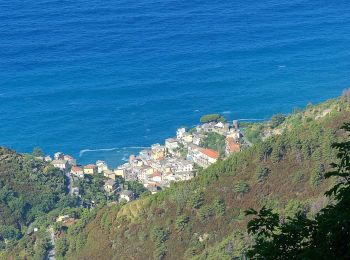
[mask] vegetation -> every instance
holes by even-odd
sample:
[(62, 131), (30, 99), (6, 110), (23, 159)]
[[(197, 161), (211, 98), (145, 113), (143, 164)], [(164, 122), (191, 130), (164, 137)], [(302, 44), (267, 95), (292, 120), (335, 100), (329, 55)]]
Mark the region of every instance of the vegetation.
[[(337, 163), (332, 163), (333, 170), (329, 172), (324, 176), (327, 178), (334, 177), (338, 180), (336, 184), (324, 194), (333, 199), (335, 203), (330, 204), (324, 208), (317, 214), (315, 218), (307, 218), (304, 213), (304, 210), (298, 206), (296, 211), (289, 215), (285, 221), (280, 221), (281, 217), (277, 213), (273, 213), (271, 209), (263, 208), (258, 212), (250, 210), (246, 213), (257, 215), (257, 217), (249, 222), (248, 227), (248, 232), (254, 235), (255, 239), (254, 245), (248, 252), (248, 256), (259, 259), (349, 259), (350, 255), (350, 207), (350, 141), (336, 143), (332, 146), (338, 150)], [(348, 123), (343, 128), (350, 133), (350, 124)]]
[[(0, 258), (6, 259), (12, 256), (19, 258), (41, 258), (49, 248), (47, 228), (59, 214), (68, 214), (77, 218), (77, 224), (67, 227), (58, 224), (53, 226), (60, 235), (56, 245), (57, 259), (112, 259), (116, 257), (124, 259), (242, 259), (247, 255), (258, 258), (265, 253), (274, 254), (284, 246), (286, 254), (301, 256), (317, 242), (326, 249), (333, 245), (332, 239), (348, 240), (342, 232), (345, 217), (349, 219), (347, 210), (342, 216), (340, 208), (348, 205), (346, 201), (339, 207), (348, 183), (340, 181), (342, 177), (336, 175), (334, 180), (323, 177), (323, 173), (330, 171), (330, 163), (335, 162), (340, 165), (343, 157), (337, 158), (337, 146), (330, 146), (335, 142), (341, 143), (348, 140), (348, 135), (340, 128), (346, 122), (350, 122), (349, 105), (345, 97), (316, 105), (309, 106), (303, 111), (298, 110), (287, 116), (281, 124), (272, 128), (271, 122), (246, 125), (246, 130), (259, 129), (254, 146), (232, 156), (205, 169), (200, 169), (196, 177), (189, 181), (174, 183), (167, 189), (151, 196), (144, 196), (141, 187), (134, 183), (124, 183), (140, 196), (138, 200), (125, 204), (112, 205), (99, 187), (103, 180), (103, 176), (97, 175), (85, 181), (91, 184), (81, 183), (82, 200), (86, 205), (93, 200), (99, 202), (84, 209), (76, 199), (66, 196), (63, 173), (35, 159), (31, 155), (21, 156), (9, 150), (0, 154), (1, 203)], [(244, 211), (249, 208), (262, 208), (255, 220), (249, 226), (249, 235), (246, 229), (249, 219), (245, 218)], [(339, 252), (333, 256), (338, 259), (349, 258), (346, 254), (347, 243), (343, 243), (345, 248), (333, 247)], [(318, 227), (335, 227), (334, 237), (328, 235), (325, 228), (318, 231)], [(332, 196), (322, 196), (334, 184), (338, 185)], [(306, 251), (296, 251), (295, 241)], [(34, 227), (39, 227), (39, 232), (28, 232)], [(260, 230), (266, 230), (266, 235), (260, 234)], [(331, 216), (335, 222), (326, 221)], [(303, 223), (307, 224), (306, 228), (301, 228)], [(270, 250), (263, 251), (266, 245)], [(266, 223), (270, 226), (258, 226)], [(299, 240), (305, 235), (307, 239)], [(337, 212), (331, 211), (338, 208)]]
[(201, 142), (201, 146), (203, 147), (212, 149), (219, 152), (222, 157), (225, 153), (225, 138), (224, 136), (214, 132), (208, 132)]
[(286, 117), (285, 115), (281, 114), (277, 114), (273, 116), (272, 115), (271, 122), (271, 127), (274, 128), (275, 128), (279, 126), (285, 121)]
[(200, 118), (200, 122), (202, 123), (217, 122), (226, 122), (225, 118), (219, 114), (207, 114), (209, 115), (205, 115)]
[[(0, 250), (12, 251), (20, 242), (26, 243), (27, 251), (33, 257), (38, 257), (45, 253), (47, 248), (47, 235), (44, 231), (45, 229), (46, 214), (55, 208), (62, 207), (60, 201), (66, 195), (64, 174), (59, 170), (35, 159), (32, 155), (20, 155), (6, 148), (0, 147)], [(40, 230), (35, 234), (36, 240), (35, 244), (27, 238), (33, 233), (34, 227)], [(34, 152), (35, 156), (41, 154)]]
[[(195, 178), (187, 182), (175, 183), (169, 188), (155, 195), (144, 197), (134, 202), (123, 205), (104, 207), (79, 233), (84, 239), (78, 251), (75, 246), (78, 235), (68, 234), (69, 246), (66, 255), (68, 259), (85, 258), (102, 258), (112, 258), (116, 254), (122, 259), (138, 258), (151, 259), (161, 257), (168, 259), (182, 258), (187, 259), (224, 259), (243, 258), (255, 242), (253, 236), (246, 233), (247, 220), (244, 216), (244, 210), (250, 208), (273, 207), (272, 213), (287, 218), (296, 214), (307, 216), (315, 216), (321, 207), (327, 204), (327, 199), (322, 195), (334, 182), (323, 178), (317, 186), (310, 185), (313, 173), (323, 165), (325, 172), (329, 170), (328, 164), (336, 160), (336, 150), (330, 145), (335, 141), (342, 141), (348, 138), (340, 128), (344, 122), (350, 121), (350, 115), (348, 105), (344, 98), (315, 106), (310, 106), (304, 111), (297, 111), (287, 117), (284, 122), (274, 129), (271, 128), (270, 122), (260, 123), (261, 134), (254, 146), (215, 164), (204, 170), (200, 170)], [(330, 108), (330, 113), (323, 113)]]

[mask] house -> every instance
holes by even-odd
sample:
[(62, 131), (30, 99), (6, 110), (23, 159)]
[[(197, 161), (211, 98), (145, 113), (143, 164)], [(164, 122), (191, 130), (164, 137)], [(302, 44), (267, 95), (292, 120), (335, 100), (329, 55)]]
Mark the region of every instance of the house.
[(114, 169), (114, 173), (116, 177), (120, 177), (124, 178), (125, 176), (125, 169), (123, 168), (116, 168), (118, 169)]
[(108, 170), (108, 166), (107, 166), (106, 162), (99, 160), (96, 162), (97, 170), (98, 168), (98, 173), (101, 173)]
[(74, 175), (80, 178), (83, 178), (84, 176), (84, 172), (82, 167), (76, 166), (72, 166), (71, 171), (70, 171), (72, 175)]
[(85, 168), (83, 170), (85, 175), (86, 174), (90, 175), (98, 173), (96, 165), (90, 164), (83, 167)]
[(155, 182), (161, 182), (162, 180), (162, 173), (158, 171), (157, 171), (153, 173), (152, 176), (152, 180)]
[(182, 138), (183, 141), (188, 144), (193, 142), (193, 135), (188, 133), (185, 133)]
[(203, 149), (203, 148), (196, 151), (192, 154), (193, 161), (199, 165), (204, 168), (206, 168), (217, 161), (220, 155), (218, 152), (211, 149)]
[(58, 159), (56, 159), (51, 162), (53, 166), (60, 169), (64, 171), (65, 170), (68, 168), (68, 162), (64, 160)]
[(110, 179), (109, 179), (105, 181), (104, 186), (104, 190), (109, 193), (113, 192), (115, 189), (116, 182), (114, 180)]
[(225, 154), (227, 155), (231, 155), (229, 154), (240, 152), (241, 149), (240, 144), (239, 142), (235, 141), (236, 140), (232, 137), (227, 137), (225, 140), (226, 147), (225, 148)]
[(200, 152), (201, 152), (203, 157), (207, 159), (210, 164), (212, 164), (216, 162), (220, 155), (219, 152), (216, 151), (208, 148), (204, 149), (201, 149)]
[(60, 152), (58, 152), (54, 154), (54, 159), (57, 160), (64, 160), (64, 154)]
[(161, 144), (154, 144), (153, 146), (152, 144), (151, 151), (151, 159), (155, 160), (159, 160), (165, 157), (166, 155), (166, 147), (164, 146), (159, 145)]
[(76, 165), (76, 161), (72, 156), (68, 155), (64, 155), (64, 161), (65, 159), (68, 163), (69, 164), (75, 166)]
[(177, 131), (176, 136), (178, 140), (179, 138), (179, 140), (183, 138), (184, 134), (186, 133), (186, 129), (184, 128), (181, 128), (177, 129)]
[(116, 176), (114, 172), (108, 169), (103, 171), (103, 175), (107, 178), (114, 180), (116, 179)]
[(165, 140), (165, 146), (167, 149), (169, 153), (173, 153), (174, 150), (178, 149), (179, 145), (178, 141), (174, 138), (169, 138)]
[(128, 202), (134, 199), (134, 195), (132, 191), (128, 190), (124, 190), (120, 192), (120, 200), (126, 200)]
[(44, 160), (47, 162), (51, 162), (52, 160), (53, 159), (49, 156), (45, 156)]
[(194, 135), (193, 138), (193, 142), (192, 140), (193, 144), (194, 144), (199, 146), (201, 142), (201, 136), (199, 135)]

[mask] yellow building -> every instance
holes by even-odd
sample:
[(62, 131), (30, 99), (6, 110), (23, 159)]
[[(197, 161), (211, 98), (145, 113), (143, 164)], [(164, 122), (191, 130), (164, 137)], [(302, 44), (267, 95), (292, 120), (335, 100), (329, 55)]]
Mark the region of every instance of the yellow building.
[(84, 174), (92, 175), (97, 173), (98, 171), (96, 166), (91, 164), (89, 165), (84, 166), (84, 170), (83, 168)]
[(124, 169), (116, 169), (115, 168), (114, 173), (116, 177), (120, 176), (118, 177), (123, 177), (124, 179)]

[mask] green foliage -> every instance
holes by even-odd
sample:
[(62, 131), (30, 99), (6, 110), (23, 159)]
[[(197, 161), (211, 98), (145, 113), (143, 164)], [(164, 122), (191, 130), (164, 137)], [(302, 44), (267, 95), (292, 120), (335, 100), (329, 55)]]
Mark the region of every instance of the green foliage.
[(68, 246), (69, 246), (67, 239), (63, 237), (64, 238), (60, 238), (56, 239), (55, 244), (55, 255), (57, 259), (64, 259), (65, 256), (68, 250)]
[(184, 230), (187, 225), (189, 221), (189, 217), (185, 215), (180, 215), (182, 216), (177, 217), (175, 224), (176, 229), (179, 231), (180, 231)]
[(234, 191), (237, 195), (241, 195), (242, 196), (250, 191), (250, 187), (248, 183), (244, 181), (241, 181), (237, 182), (234, 186)]
[(286, 117), (285, 115), (281, 114), (277, 114), (273, 116), (272, 115), (271, 122), (271, 127), (274, 128), (278, 127), (280, 125), (285, 121)]
[(35, 147), (33, 150), (32, 155), (35, 157), (43, 157), (44, 155), (44, 154), (41, 148), (39, 147)]
[(256, 176), (256, 180), (257, 178), (258, 182), (262, 182), (268, 177), (269, 173), (269, 169), (266, 167), (264, 167), (260, 165), (256, 168), (255, 174)]
[(305, 176), (303, 172), (304, 171), (298, 171), (293, 175), (292, 180), (294, 184), (298, 184), (302, 182), (304, 180)]
[(164, 259), (166, 255), (167, 249), (165, 243), (167, 240), (169, 236), (169, 231), (162, 228), (155, 228), (152, 233), (152, 238), (155, 244), (154, 258), (157, 259)]
[(225, 138), (224, 136), (214, 132), (208, 132), (201, 142), (201, 146), (205, 148), (209, 148), (219, 152), (222, 157), (225, 153), (225, 146), (226, 148), (225, 142)]
[(324, 178), (324, 174), (325, 170), (323, 165), (321, 164), (319, 165), (317, 165), (315, 169), (312, 172), (310, 178), (310, 183), (312, 187), (318, 187), (320, 185)]
[(216, 215), (219, 216), (223, 216), (225, 212), (226, 208), (226, 206), (223, 199), (215, 199), (213, 203), (213, 208), (215, 212)]
[[(302, 206), (298, 202), (294, 201), (290, 207), (296, 215), (288, 218), (286, 222), (281, 222), (279, 215), (264, 207), (258, 212), (250, 210), (246, 213), (250, 215), (256, 215), (257, 217), (248, 223), (248, 232), (255, 236), (255, 245), (248, 251), (248, 256), (252, 258), (263, 259), (349, 259), (350, 255), (350, 222), (349, 224), (350, 214), (350, 142), (335, 143), (333, 147), (338, 149), (338, 163), (332, 163), (334, 170), (325, 174), (325, 178), (334, 177), (338, 178), (338, 183), (332, 188), (326, 192), (326, 196), (333, 198), (336, 202), (323, 208), (313, 219), (308, 219), (301, 211)], [(350, 124), (345, 124), (343, 128), (350, 133)]]
[[(243, 151), (198, 172), (197, 176), (190, 181), (175, 183), (157, 194), (146, 197), (125, 205), (103, 207), (96, 216), (70, 227), (67, 232), (70, 247), (66, 255), (66, 259), (78, 259), (88, 256), (93, 259), (101, 258), (101, 248), (109, 248), (103, 252), (103, 257), (113, 259), (116, 255), (121, 259), (127, 259), (131, 255), (136, 259), (152, 259), (164, 256), (166, 251), (166, 258), (195, 259), (229, 259), (247, 259), (245, 248), (254, 237), (244, 236), (236, 243), (232, 236), (234, 230), (241, 230), (245, 225), (243, 209), (260, 205), (273, 208), (272, 213), (282, 214), (278, 221), (281, 224), (289, 221), (285, 218), (297, 212), (311, 216), (310, 211), (315, 216), (328, 201), (316, 201), (330, 182), (325, 180), (325, 185), (320, 185), (318, 189), (312, 189), (304, 183), (295, 184), (292, 179), (295, 173), (300, 171), (305, 175), (305, 180), (309, 180), (312, 169), (321, 164), (326, 165), (334, 159), (334, 149), (329, 148), (330, 143), (343, 138), (343, 133), (337, 129), (343, 122), (350, 119), (348, 110), (344, 110), (339, 113), (315, 120), (316, 114), (308, 114), (309, 123), (304, 115), (306, 112), (290, 115), (277, 130), (271, 131), (270, 121), (259, 123), (261, 130), (259, 134), (259, 142)], [(163, 243), (156, 243), (152, 235), (154, 227), (168, 227), (172, 232)], [(243, 196), (236, 192), (233, 185), (239, 182), (247, 183), (257, 196)], [(257, 183), (255, 172), (259, 166), (271, 169), (266, 183)], [(184, 228), (183, 216), (188, 216), (190, 221)], [(328, 108), (328, 106), (318, 108), (319, 113)], [(296, 202), (288, 202), (296, 198)], [(307, 200), (311, 205), (304, 204)], [(275, 148), (275, 155), (271, 154)]]
[(194, 193), (191, 197), (189, 201), (190, 207), (192, 207), (196, 209), (198, 209), (203, 205), (204, 201), (204, 194), (201, 192), (198, 192)]
[(292, 200), (289, 200), (285, 208), (285, 212), (284, 212), (286, 217), (292, 217), (296, 215), (306, 215), (307, 211), (306, 203), (295, 199), (290, 199)]
[(137, 198), (141, 196), (141, 195), (145, 195), (150, 193), (144, 186), (144, 185), (136, 181), (127, 181), (126, 180), (125, 185), (127, 185), (128, 190), (134, 191), (133, 192), (135, 197)]
[(225, 118), (222, 116), (218, 114), (207, 114), (209, 115), (205, 115), (200, 118), (200, 122), (202, 123), (215, 122), (226, 122)]
[(214, 206), (208, 205), (206, 205), (200, 208), (198, 213), (199, 215), (200, 220), (203, 221), (204, 221), (215, 215), (215, 211), (213, 207)]

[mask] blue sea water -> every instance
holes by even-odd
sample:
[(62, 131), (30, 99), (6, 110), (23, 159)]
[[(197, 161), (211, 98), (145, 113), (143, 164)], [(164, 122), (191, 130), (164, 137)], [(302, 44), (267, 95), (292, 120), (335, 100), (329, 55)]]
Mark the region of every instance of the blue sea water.
[(316, 103), (339, 95), (342, 89), (350, 85), (350, 3), (346, 1), (277, 0), (257, 1), (205, 1), (141, 0), (137, 1), (57, 0), (0, 0), (0, 144), (13, 148), (20, 152), (30, 152), (34, 146), (41, 146), (46, 153), (61, 151), (77, 156), (81, 163), (93, 162), (97, 159), (105, 159), (114, 166), (141, 147), (150, 145), (174, 134), (176, 127), (194, 125), (200, 116), (207, 113), (223, 113), (228, 119), (247, 118), (266, 118), (277, 112), (287, 113), (297, 106), (302, 107), (309, 102)]

